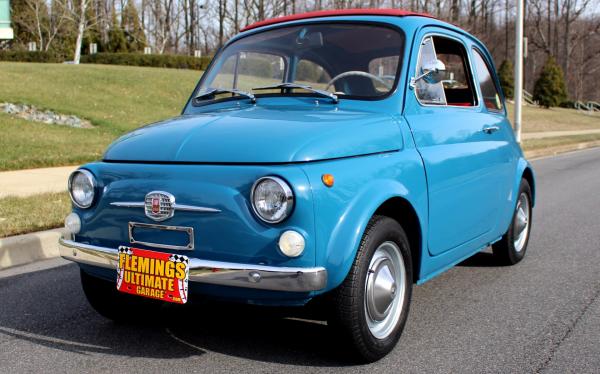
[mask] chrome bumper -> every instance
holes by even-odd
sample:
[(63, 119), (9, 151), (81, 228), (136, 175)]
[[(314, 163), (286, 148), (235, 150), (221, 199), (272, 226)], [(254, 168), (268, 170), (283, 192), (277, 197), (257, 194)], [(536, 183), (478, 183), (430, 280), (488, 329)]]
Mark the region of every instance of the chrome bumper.
[[(327, 281), (327, 270), (321, 267), (308, 268), (278, 267), (232, 263), (189, 258), (189, 281), (194, 282), (219, 285), (277, 291), (303, 292), (316, 291), (325, 288)], [(60, 255), (65, 259), (80, 263), (117, 270), (118, 250), (110, 248), (89, 245), (61, 238), (59, 242)]]

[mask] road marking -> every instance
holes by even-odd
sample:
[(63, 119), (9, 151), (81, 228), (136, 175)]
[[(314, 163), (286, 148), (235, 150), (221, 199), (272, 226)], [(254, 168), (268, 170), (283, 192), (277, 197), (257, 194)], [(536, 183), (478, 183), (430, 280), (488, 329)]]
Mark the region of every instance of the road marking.
[(178, 337), (173, 333), (171, 331), (169, 328), (165, 328), (166, 333), (172, 338), (178, 342), (196, 350), (201, 351), (199, 352), (204, 353), (208, 352), (206, 350), (186, 341)]
[(6, 327), (0, 327), (0, 333), (5, 335), (16, 339), (27, 340), (35, 340), (52, 343), (78, 347), (89, 348), (100, 350), (110, 350), (111, 348), (103, 346), (96, 345), (79, 342), (75, 342), (57, 338), (50, 337), (33, 333), (18, 330)]

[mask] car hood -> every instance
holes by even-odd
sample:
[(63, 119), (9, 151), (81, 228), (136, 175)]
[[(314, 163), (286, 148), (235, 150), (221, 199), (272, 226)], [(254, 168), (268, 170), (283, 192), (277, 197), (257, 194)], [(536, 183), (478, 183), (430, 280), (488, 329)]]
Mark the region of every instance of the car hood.
[(108, 161), (235, 163), (279, 163), (311, 161), (361, 155), (402, 149), (402, 139), (398, 123), (389, 115), (364, 111), (346, 110), (332, 107), (328, 108), (268, 107), (253, 106), (248, 108), (182, 116), (143, 127), (121, 137), (110, 146), (103, 157)]

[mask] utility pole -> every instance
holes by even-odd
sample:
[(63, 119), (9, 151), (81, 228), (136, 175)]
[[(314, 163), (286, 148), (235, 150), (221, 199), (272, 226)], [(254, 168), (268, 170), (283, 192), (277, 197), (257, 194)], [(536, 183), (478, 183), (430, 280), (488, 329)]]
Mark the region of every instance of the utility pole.
[(524, 0), (517, 0), (517, 10), (516, 29), (515, 36), (516, 34), (515, 47), (515, 69), (514, 73), (515, 101), (514, 116), (515, 134), (517, 142), (521, 143), (522, 115), (523, 87), (523, 32)]

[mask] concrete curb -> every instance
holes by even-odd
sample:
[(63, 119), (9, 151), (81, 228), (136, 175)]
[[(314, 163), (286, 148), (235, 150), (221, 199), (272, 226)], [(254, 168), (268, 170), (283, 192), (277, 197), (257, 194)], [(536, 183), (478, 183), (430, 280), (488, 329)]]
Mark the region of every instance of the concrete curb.
[(583, 142), (564, 145), (550, 147), (532, 150), (526, 151), (524, 152), (527, 159), (530, 160), (554, 156), (565, 153), (581, 150), (598, 147), (600, 147), (600, 141), (591, 141), (589, 142)]
[(0, 239), (0, 270), (20, 265), (24, 265), (36, 261), (44, 259), (54, 258), (59, 256), (58, 240), (66, 229), (56, 229), (15, 236)]

